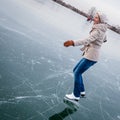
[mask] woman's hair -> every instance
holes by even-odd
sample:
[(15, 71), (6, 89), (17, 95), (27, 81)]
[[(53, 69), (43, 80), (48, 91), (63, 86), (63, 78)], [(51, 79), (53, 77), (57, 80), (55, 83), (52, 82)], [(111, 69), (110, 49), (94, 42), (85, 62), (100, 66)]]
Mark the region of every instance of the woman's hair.
[(99, 11), (97, 13), (100, 19), (101, 24), (102, 23), (106, 23), (108, 20), (105, 14)]

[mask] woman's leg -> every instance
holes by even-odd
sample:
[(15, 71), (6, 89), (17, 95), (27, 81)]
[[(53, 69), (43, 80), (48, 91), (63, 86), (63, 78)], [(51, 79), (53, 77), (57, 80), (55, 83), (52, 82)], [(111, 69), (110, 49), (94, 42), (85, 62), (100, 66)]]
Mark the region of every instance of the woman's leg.
[(76, 65), (73, 70), (73, 74), (74, 72), (77, 68), (79, 65), (79, 63), (80, 65), (83, 60), (84, 62), (84, 58), (80, 60)]
[(80, 60), (80, 61), (76, 66), (73, 71), (74, 73), (74, 91), (73, 92), (76, 97), (80, 97), (80, 92), (84, 91), (85, 89), (84, 90), (84, 85), (82, 77), (82, 73), (83, 73), (89, 68), (97, 62), (93, 61), (83, 58), (83, 59)]

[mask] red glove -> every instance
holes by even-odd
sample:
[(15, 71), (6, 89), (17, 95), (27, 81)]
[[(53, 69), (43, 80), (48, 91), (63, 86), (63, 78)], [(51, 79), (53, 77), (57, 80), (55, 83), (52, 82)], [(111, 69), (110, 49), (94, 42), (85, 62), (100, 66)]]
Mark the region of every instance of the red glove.
[(74, 42), (71, 40), (67, 40), (69, 41), (64, 42), (64, 45), (65, 47), (74, 46)]

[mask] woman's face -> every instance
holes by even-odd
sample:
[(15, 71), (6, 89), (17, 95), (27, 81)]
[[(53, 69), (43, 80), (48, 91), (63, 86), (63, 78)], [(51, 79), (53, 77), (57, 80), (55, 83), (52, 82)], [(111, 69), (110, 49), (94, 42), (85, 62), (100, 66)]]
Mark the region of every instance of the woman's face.
[(98, 14), (96, 14), (93, 20), (94, 22), (94, 24), (96, 24), (100, 23), (100, 18)]

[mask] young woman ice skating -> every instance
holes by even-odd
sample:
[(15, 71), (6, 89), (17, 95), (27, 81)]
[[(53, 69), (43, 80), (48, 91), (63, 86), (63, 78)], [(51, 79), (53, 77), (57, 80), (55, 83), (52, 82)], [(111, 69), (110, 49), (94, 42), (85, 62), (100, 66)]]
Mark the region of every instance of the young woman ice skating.
[(105, 23), (107, 19), (106, 18), (105, 14), (98, 12), (97, 12), (93, 20), (93, 26), (91, 32), (90, 30), (90, 34), (86, 39), (82, 40), (67, 40), (64, 44), (65, 47), (74, 46), (84, 45), (85, 46), (81, 49), (83, 52), (83, 57), (74, 68), (73, 70), (74, 76), (74, 88), (72, 94), (66, 94), (65, 97), (69, 99), (78, 101), (80, 98), (80, 96), (84, 96), (85, 94), (85, 90), (83, 81), (82, 74), (92, 66), (98, 61), (101, 47), (103, 42), (106, 41), (106, 34), (105, 36), (107, 29), (107, 25)]

